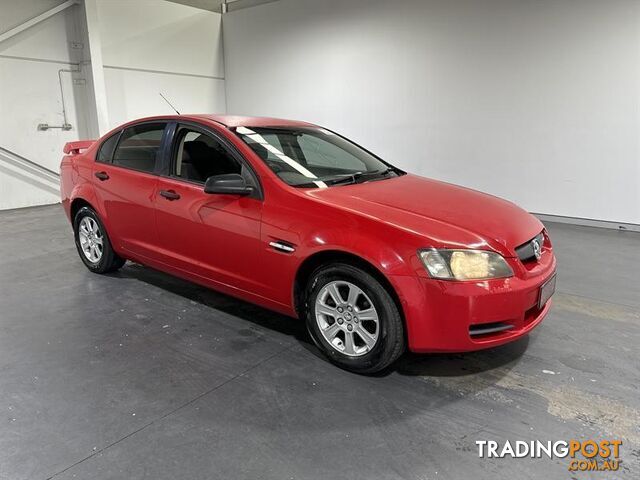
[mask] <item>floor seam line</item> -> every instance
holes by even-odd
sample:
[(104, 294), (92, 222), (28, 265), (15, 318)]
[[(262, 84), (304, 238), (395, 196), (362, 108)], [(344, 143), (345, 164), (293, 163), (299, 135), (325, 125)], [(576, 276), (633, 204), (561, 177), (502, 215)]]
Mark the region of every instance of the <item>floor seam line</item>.
[(161, 416), (151, 421), (130, 433), (100, 449), (96, 451), (84, 458), (61, 470), (46, 478), (46, 480), (50, 480), (59, 475), (75, 467), (99, 454), (104, 452), (114, 446), (142, 431), (154, 424), (163, 420), (177, 412), (191, 405), (200, 399), (212, 393), (226, 385), (243, 376), (250, 371), (260, 366), (274, 358), (294, 348), (296, 344), (292, 344), (282, 349), (217, 385)]

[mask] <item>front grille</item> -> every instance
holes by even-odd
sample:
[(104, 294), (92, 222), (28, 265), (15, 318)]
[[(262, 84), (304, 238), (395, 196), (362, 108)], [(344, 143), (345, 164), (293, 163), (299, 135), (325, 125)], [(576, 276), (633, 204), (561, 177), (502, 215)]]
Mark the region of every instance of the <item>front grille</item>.
[(516, 248), (515, 251), (519, 259), (523, 262), (534, 261), (537, 259), (535, 253), (534, 242), (538, 242), (539, 247), (541, 252), (543, 246), (544, 240), (544, 236), (542, 232), (537, 236)]
[(494, 322), (490, 323), (480, 324), (470, 326), (469, 331), (470, 336), (475, 336), (484, 335), (501, 332), (507, 330), (514, 328), (514, 325), (504, 322)]

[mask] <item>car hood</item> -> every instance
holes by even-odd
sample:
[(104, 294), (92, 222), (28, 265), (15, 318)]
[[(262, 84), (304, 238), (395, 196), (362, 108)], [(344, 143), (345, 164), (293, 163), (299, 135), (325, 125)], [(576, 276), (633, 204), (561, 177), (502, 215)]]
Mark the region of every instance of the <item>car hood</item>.
[(515, 248), (537, 235), (543, 228), (542, 222), (511, 202), (477, 191), (447, 183), (414, 175), (408, 174), (396, 178), (322, 189), (309, 189), (304, 193), (319, 200), (347, 210), (359, 213), (416, 233), (431, 240), (431, 245), (424, 246), (478, 248), (488, 245), (506, 255), (513, 256)]

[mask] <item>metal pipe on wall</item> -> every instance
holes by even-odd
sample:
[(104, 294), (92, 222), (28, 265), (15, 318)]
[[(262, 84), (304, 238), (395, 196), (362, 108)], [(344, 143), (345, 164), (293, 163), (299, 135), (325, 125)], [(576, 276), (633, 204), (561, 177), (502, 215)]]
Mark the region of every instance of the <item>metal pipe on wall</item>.
[(63, 83), (62, 77), (62, 73), (77, 73), (81, 71), (79, 64), (76, 69), (59, 69), (58, 72), (59, 85), (60, 89), (62, 106), (63, 124), (61, 125), (38, 124), (37, 129), (40, 131), (45, 131), (51, 129), (61, 129), (64, 131), (68, 131), (72, 129), (72, 125), (68, 122)]

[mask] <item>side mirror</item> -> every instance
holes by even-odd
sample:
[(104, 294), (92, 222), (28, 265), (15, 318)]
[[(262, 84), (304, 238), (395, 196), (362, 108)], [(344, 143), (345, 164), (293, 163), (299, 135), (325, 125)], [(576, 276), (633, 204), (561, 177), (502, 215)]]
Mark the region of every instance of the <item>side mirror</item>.
[(249, 195), (253, 192), (253, 187), (248, 185), (243, 177), (239, 174), (222, 174), (220, 175), (215, 175), (208, 178), (205, 183), (204, 192), (208, 194)]

